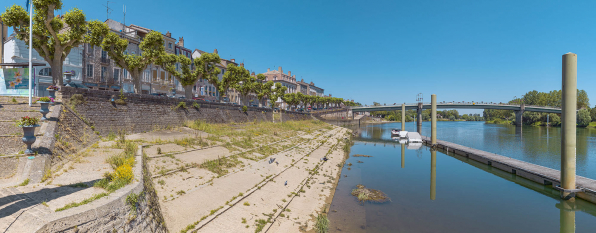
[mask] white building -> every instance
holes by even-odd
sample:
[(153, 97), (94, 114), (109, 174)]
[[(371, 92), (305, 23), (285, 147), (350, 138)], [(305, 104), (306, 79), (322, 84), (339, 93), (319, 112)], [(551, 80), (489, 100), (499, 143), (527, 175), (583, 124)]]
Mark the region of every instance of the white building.
[[(36, 96), (45, 96), (48, 94), (46, 88), (52, 84), (52, 71), (49, 64), (43, 59), (35, 49), (32, 50), (32, 62), (46, 64), (42, 67), (34, 67), (34, 90), (33, 94)], [(5, 40), (4, 49), (4, 63), (27, 63), (29, 58), (29, 51), (28, 46), (24, 41), (16, 39), (14, 34)], [(69, 71), (74, 73), (71, 79), (71, 82), (81, 84), (82, 82), (82, 60), (83, 46), (79, 46), (72, 49), (64, 62), (62, 71), (65, 72)]]

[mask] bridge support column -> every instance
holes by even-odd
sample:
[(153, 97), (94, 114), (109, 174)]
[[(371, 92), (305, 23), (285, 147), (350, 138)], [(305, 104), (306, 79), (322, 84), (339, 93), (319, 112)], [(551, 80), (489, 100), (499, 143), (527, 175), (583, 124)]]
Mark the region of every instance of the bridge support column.
[(423, 104), (422, 103), (418, 103), (417, 114), (417, 131), (420, 135), (421, 134), (422, 120), (422, 108)]
[(436, 125), (437, 124), (436, 120), (436, 114), (437, 109), (436, 100), (436, 96), (437, 95), (433, 94), (431, 96), (431, 145), (434, 146), (435, 146), (437, 142), (437, 138)]
[(435, 200), (436, 196), (436, 150), (432, 149), (431, 150), (431, 179), (430, 194), (430, 198), (431, 200)]
[(516, 119), (515, 118), (515, 123), (517, 127), (521, 127), (523, 124), (523, 114), (525, 111), (525, 104), (522, 103), (520, 106), (520, 110), (516, 111), (514, 111)]
[(561, 188), (563, 189), (561, 192), (561, 197), (566, 200), (569, 199), (574, 199), (576, 186), (576, 125), (577, 93), (577, 55), (573, 53), (568, 53), (563, 55), (562, 60), (562, 115), (561, 120), (562, 124), (561, 149)]
[(402, 104), (401, 113), (401, 129), (402, 131), (405, 130), (405, 118), (406, 114), (405, 113), (405, 104)]

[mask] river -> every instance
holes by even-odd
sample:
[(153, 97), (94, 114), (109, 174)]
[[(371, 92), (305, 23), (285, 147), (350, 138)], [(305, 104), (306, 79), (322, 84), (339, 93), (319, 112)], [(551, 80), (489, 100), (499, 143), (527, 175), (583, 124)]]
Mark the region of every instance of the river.
[[(593, 232), (596, 227), (596, 205), (578, 199), (573, 203), (560, 201), (558, 192), (549, 186), (544, 186), (463, 157), (431, 151), (425, 146), (418, 149), (409, 149), (401, 145), (390, 140), (390, 128), (400, 128), (400, 123), (362, 126), (346, 164), (353, 164), (344, 166), (328, 216), (331, 222), (330, 232), (567, 232)], [(560, 128), (532, 127), (517, 128), (512, 126), (485, 124), (481, 122), (438, 122), (438, 139), (444, 140), (557, 169), (559, 168)], [(596, 146), (594, 139), (596, 131), (588, 129), (578, 129), (578, 174), (593, 178), (596, 167), (589, 160), (595, 156), (588, 148)], [(373, 203), (359, 203), (350, 193), (358, 184), (362, 184), (369, 188), (381, 190), (391, 198), (391, 202), (379, 204)], [(430, 122), (424, 122), (422, 133), (430, 136)], [(408, 122), (405, 130), (415, 130), (414, 122)], [(365, 154), (373, 157), (351, 157), (355, 154)]]

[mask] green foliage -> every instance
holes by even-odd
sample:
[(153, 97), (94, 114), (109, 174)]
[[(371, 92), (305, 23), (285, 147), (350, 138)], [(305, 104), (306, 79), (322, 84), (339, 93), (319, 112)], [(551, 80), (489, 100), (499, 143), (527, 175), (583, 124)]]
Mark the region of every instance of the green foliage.
[(24, 117), (23, 117), (19, 120), (16, 121), (16, 125), (17, 127), (34, 126), (38, 124), (39, 120), (40, 119), (32, 117), (26, 116)]
[[(74, 8), (62, 14), (62, 17), (55, 17), (55, 11), (62, 10), (62, 0), (32, 0), (34, 12), (33, 19), (33, 33), (33, 47), (45, 61), (49, 63), (53, 71), (53, 84), (62, 85), (63, 81), (62, 76), (62, 70), (63, 62), (73, 48), (87, 41), (85, 35), (88, 30), (88, 25), (84, 14), (79, 8)], [(7, 10), (0, 16), (7, 27), (13, 27), (16, 39), (23, 40), (28, 45), (31, 38), (29, 38), (29, 13), (22, 7), (16, 4), (6, 9)]]
[(127, 99), (124, 95), (122, 88), (120, 91), (119, 97), (120, 98), (114, 101), (114, 102), (119, 105), (126, 105), (126, 99)]
[(181, 108), (183, 109), (187, 109), (186, 102), (182, 101), (180, 102), (175, 106), (174, 105), (173, 110), (177, 110)]
[(25, 186), (29, 184), (30, 180), (28, 177), (26, 180), (25, 180), (20, 184), (17, 186)]
[(248, 110), (248, 107), (247, 106), (243, 106), (242, 109), (242, 110), (245, 114)]
[(95, 195), (80, 202), (73, 202), (68, 204), (63, 207), (56, 209), (55, 212), (57, 212), (61, 211), (75, 207), (81, 206), (82, 205), (87, 204), (93, 201), (109, 195), (108, 193), (104, 192), (103, 193), (95, 194)]
[(580, 109), (577, 115), (577, 125), (580, 127), (586, 127), (590, 124), (591, 120), (590, 114), (588, 110), (584, 109)]
[(48, 97), (41, 97), (36, 101), (39, 102), (52, 102), (52, 100)]
[(71, 106), (73, 109), (77, 106), (85, 103), (85, 100), (82, 94), (75, 94), (71, 96), (70, 101), (69, 101)]
[(273, 90), (269, 94), (270, 98), (270, 107), (274, 109), (275, 103), (278, 99), (279, 98), (283, 98), (287, 89), (287, 87), (281, 85), (281, 83), (275, 83)]
[(590, 116), (592, 120), (592, 121), (596, 121), (596, 105), (595, 107), (590, 109)]
[(193, 102), (192, 106), (197, 110), (200, 110), (200, 104), (196, 103), (198, 102)]
[(329, 220), (325, 214), (318, 214), (316, 221), (315, 228), (317, 233), (326, 233), (328, 232), (329, 224)]
[(128, 40), (122, 38), (110, 30), (108, 26), (103, 22), (95, 20), (89, 22), (89, 29), (90, 33), (87, 36), (87, 40), (91, 45), (100, 46), (103, 50), (107, 52), (110, 57), (118, 67), (125, 69), (129, 72), (133, 80), (135, 87), (135, 92), (140, 94), (141, 88), (140, 79), (141, 75), (148, 66), (153, 63), (158, 63), (161, 57), (165, 55), (165, 51), (163, 35), (160, 32), (152, 31), (145, 36), (141, 41), (139, 47), (141, 51), (140, 55), (136, 54), (130, 54), (126, 52), (128, 45)]

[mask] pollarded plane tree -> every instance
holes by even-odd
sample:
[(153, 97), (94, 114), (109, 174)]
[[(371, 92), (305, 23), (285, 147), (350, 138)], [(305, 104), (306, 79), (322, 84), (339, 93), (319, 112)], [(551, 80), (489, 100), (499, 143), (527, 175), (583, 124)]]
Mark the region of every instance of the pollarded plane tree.
[(164, 41), (163, 36), (160, 32), (152, 31), (144, 37), (139, 46), (141, 51), (140, 55), (134, 54), (130, 54), (126, 51), (128, 46), (128, 40), (121, 38), (116, 33), (112, 32), (108, 26), (102, 22), (94, 20), (89, 23), (90, 32), (88, 36), (90, 45), (95, 46), (100, 46), (103, 50), (107, 52), (117, 66), (128, 71), (133, 81), (135, 93), (141, 93), (141, 76), (146, 69), (152, 64), (158, 61), (160, 57), (165, 55)]
[[(273, 81), (270, 81), (266, 82), (262, 82), (258, 84), (255, 92), (259, 101), (259, 107), (262, 107), (262, 100), (265, 98), (269, 98), (270, 100), (270, 96), (272, 92), (272, 87), (275, 85)], [(257, 77), (258, 80), (265, 80), (266, 78), (267, 77), (262, 74), (258, 74)]]
[(236, 82), (232, 84), (232, 88), (233, 88), (240, 93), (242, 100), (242, 104), (246, 106), (248, 105), (249, 97), (250, 93), (256, 93), (257, 89), (262, 82), (249, 74), (251, 73), (242, 66), (231, 66), (233, 67), (227, 71), (232, 73), (230, 75), (235, 77)]
[[(200, 57), (193, 60), (181, 54), (179, 55), (169, 54), (161, 56), (158, 62), (167, 71), (173, 75), (178, 80), (185, 90), (185, 99), (192, 99), (193, 95), (193, 87), (199, 79), (205, 79), (209, 80), (214, 76), (217, 80), (217, 76), (221, 71), (216, 66), (220, 61), (218, 54), (204, 53)], [(179, 69), (176, 68), (176, 64), (179, 64)]]
[[(54, 85), (63, 85), (62, 69), (64, 61), (72, 49), (79, 46), (87, 40), (86, 34), (88, 30), (88, 26), (85, 15), (80, 9), (74, 8), (66, 12), (60, 17), (55, 17), (55, 11), (62, 9), (62, 0), (33, 0), (33, 8), (34, 14), (32, 19), (33, 23), (32, 38), (32, 46), (45, 61), (49, 63), (52, 71), (52, 81)], [(29, 30), (30, 26), (29, 21), (29, 13), (21, 6), (15, 4), (7, 9), (1, 16), (3, 22), (9, 27), (13, 27), (16, 38), (23, 41), (28, 45), (30, 41)]]

